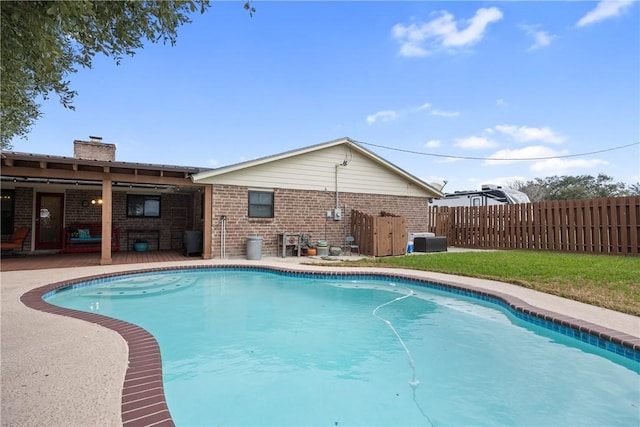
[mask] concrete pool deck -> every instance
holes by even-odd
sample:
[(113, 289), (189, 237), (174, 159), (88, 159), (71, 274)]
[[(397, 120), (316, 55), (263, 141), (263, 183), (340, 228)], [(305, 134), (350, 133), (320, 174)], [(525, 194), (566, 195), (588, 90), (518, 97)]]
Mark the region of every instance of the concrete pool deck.
[(34, 310), (24, 305), (19, 299), (25, 292), (44, 285), (96, 275), (156, 268), (235, 265), (264, 266), (292, 270), (374, 272), (449, 283), (514, 297), (534, 307), (591, 324), (632, 337), (636, 344), (640, 346), (640, 318), (499, 282), (411, 270), (371, 268), (350, 268), (300, 264), (310, 262), (308, 258), (290, 257), (286, 258), (264, 257), (259, 262), (239, 259), (182, 261), (154, 264), (134, 264), (1, 272), (1, 353), (1, 403), (0, 422), (2, 426), (122, 426), (122, 390), (129, 357), (128, 345), (117, 332), (92, 323)]

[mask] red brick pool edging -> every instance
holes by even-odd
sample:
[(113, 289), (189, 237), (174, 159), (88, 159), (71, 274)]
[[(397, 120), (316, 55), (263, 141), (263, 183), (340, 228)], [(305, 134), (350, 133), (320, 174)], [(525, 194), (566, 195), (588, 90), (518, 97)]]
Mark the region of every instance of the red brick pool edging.
[(375, 272), (323, 271), (297, 269), (293, 270), (279, 267), (240, 264), (215, 266), (201, 265), (182, 267), (163, 267), (119, 272), (76, 278), (39, 287), (26, 292), (19, 299), (28, 307), (44, 312), (82, 320), (99, 325), (117, 332), (126, 342), (129, 350), (127, 367), (122, 391), (121, 410), (123, 426), (128, 427), (149, 426), (166, 427), (175, 426), (167, 405), (164, 392), (160, 348), (155, 338), (144, 329), (134, 324), (93, 313), (59, 307), (46, 302), (43, 298), (47, 293), (74, 285), (79, 283), (127, 275), (180, 270), (215, 269), (255, 269), (286, 273), (337, 276), (352, 276), (357, 275), (414, 280), (456, 290), (469, 292), (501, 301), (516, 311), (585, 333), (630, 349), (640, 353), (640, 338), (567, 316), (532, 306), (521, 300), (510, 295), (447, 281), (427, 279), (409, 274), (399, 274)]

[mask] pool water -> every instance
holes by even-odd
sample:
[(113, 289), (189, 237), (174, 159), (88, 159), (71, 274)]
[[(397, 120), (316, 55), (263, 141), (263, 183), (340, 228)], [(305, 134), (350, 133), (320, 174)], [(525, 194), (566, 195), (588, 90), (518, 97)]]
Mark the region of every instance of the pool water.
[(493, 304), (388, 279), (366, 278), (355, 280), (331, 278), (307, 278), (247, 270), (196, 270), (121, 277), (57, 293), (46, 300), (53, 304), (102, 314), (138, 324), (154, 335), (161, 346), (166, 400), (176, 425), (303, 426), (465, 426), (472, 425), (549, 426), (620, 426), (640, 425), (640, 363), (517, 319)]

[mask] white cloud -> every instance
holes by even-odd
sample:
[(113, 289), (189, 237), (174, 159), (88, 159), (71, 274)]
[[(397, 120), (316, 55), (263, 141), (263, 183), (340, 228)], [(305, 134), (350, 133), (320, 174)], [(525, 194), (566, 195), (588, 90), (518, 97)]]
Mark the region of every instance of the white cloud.
[(428, 140), (424, 145), (424, 147), (429, 148), (436, 148), (441, 146), (441, 141), (439, 140)]
[(530, 46), (528, 50), (533, 50), (548, 46), (554, 38), (558, 37), (557, 36), (550, 34), (546, 31), (538, 30), (537, 26), (523, 25), (521, 27), (529, 37), (533, 38), (533, 45)]
[(468, 180), (471, 184), (470, 188), (477, 189), (481, 189), (483, 185), (495, 185), (497, 186), (510, 187), (507, 185), (516, 181), (525, 181), (528, 179), (519, 175), (515, 175), (513, 176), (507, 176), (487, 178), (483, 178), (473, 177)]
[(490, 159), (500, 159), (498, 160), (486, 160), (483, 164), (488, 165), (504, 164), (513, 163), (508, 159), (513, 159), (513, 161), (520, 159), (534, 158), (551, 157), (567, 154), (567, 151), (559, 152), (544, 146), (530, 146), (517, 149), (506, 149), (500, 150), (489, 156)]
[(458, 112), (449, 111), (433, 110), (431, 113), (432, 115), (437, 116), (450, 118), (452, 117), (456, 117), (460, 115), (460, 113)]
[(530, 168), (534, 172), (552, 175), (559, 175), (566, 174), (571, 169), (589, 169), (601, 165), (608, 165), (608, 162), (600, 159), (550, 159), (534, 163)]
[(383, 111), (379, 111), (374, 114), (367, 116), (366, 121), (370, 124), (372, 124), (379, 120), (382, 121), (391, 121), (396, 119), (397, 118), (397, 114), (395, 111), (391, 110), (385, 110)]
[[(366, 120), (370, 125), (378, 121), (386, 122), (395, 120), (402, 117), (428, 110), (432, 107), (431, 103), (426, 102), (417, 107), (410, 107), (397, 110), (382, 110), (370, 115), (366, 117)], [(461, 113), (445, 111), (437, 110), (432, 110), (431, 114), (436, 116), (449, 117), (456, 117)]]
[(496, 100), (496, 105), (501, 106), (505, 106), (506, 104), (507, 106), (506, 101), (503, 101), (505, 100), (501, 98)]
[(491, 140), (487, 138), (476, 136), (472, 136), (465, 138), (459, 138), (455, 140), (454, 146), (461, 148), (468, 149), (481, 149), (494, 147), (497, 145), (496, 142)]
[(392, 28), (392, 36), (400, 42), (400, 52), (402, 56), (416, 57), (429, 55), (444, 48), (460, 48), (473, 45), (480, 41), (489, 25), (502, 19), (503, 13), (496, 7), (478, 9), (474, 17), (466, 21), (466, 28), (458, 29), (458, 24), (454, 19), (453, 15), (445, 11), (441, 12), (440, 16), (426, 23), (409, 25), (397, 24)]
[[(529, 164), (529, 169), (536, 174), (553, 175), (561, 175), (566, 173), (571, 169), (588, 169), (600, 165), (608, 165), (606, 161), (599, 159), (559, 158), (552, 158), (569, 154), (567, 150), (557, 151), (544, 146), (530, 146), (515, 150), (508, 149), (500, 150), (490, 156), (493, 159), (502, 159), (500, 160), (486, 160), (483, 165), (503, 165), (515, 162), (519, 159), (548, 158), (546, 159), (535, 161)], [(505, 160), (503, 159), (513, 159), (513, 161)]]
[(618, 16), (622, 14), (624, 10), (631, 6), (636, 0), (605, 0), (599, 2), (596, 7), (580, 19), (576, 25), (581, 27), (595, 23), (600, 21)]
[(547, 127), (538, 128), (534, 127), (509, 125), (496, 125), (495, 130), (511, 137), (518, 142), (527, 142), (538, 141), (557, 144), (563, 143), (566, 139), (566, 137), (556, 134), (551, 128)]
[(461, 161), (462, 159), (451, 157), (441, 157), (436, 160), (436, 163), (455, 163)]

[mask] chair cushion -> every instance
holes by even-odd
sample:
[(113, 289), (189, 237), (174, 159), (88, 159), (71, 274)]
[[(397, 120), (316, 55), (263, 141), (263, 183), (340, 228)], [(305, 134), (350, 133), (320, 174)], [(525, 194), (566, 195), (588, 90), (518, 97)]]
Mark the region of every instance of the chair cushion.
[(78, 236), (76, 237), (81, 238), (89, 238), (91, 237), (89, 229), (79, 229), (77, 230)]

